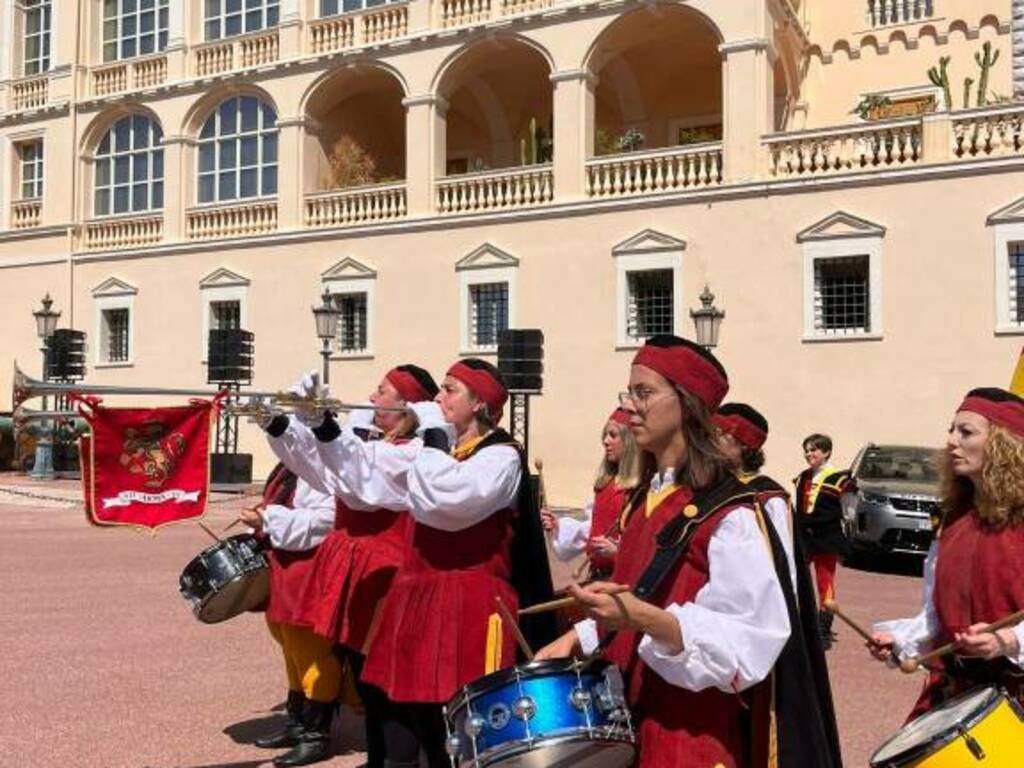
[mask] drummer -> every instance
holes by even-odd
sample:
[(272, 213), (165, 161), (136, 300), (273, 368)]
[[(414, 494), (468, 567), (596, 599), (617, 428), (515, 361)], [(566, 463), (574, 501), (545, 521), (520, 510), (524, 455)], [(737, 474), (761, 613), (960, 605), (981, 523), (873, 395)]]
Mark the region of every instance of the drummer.
[(292, 748), (273, 760), (274, 766), (300, 766), (331, 759), (330, 726), (342, 679), (340, 663), (332, 652), (332, 644), (313, 632), (302, 611), (301, 600), (317, 547), (331, 529), (335, 514), (334, 496), (317, 491), (279, 463), (268, 478), (261, 508), (243, 510), (240, 518), (269, 544), (270, 590), (265, 618), (271, 635), (281, 645), (288, 684), (286, 703), (287, 718), (283, 730), (255, 741), (256, 746), (269, 749)]
[(888, 660), (895, 654), (910, 658), (939, 645), (956, 642), (959, 650), (935, 663), (910, 717), (916, 717), (976, 685), (995, 684), (1024, 703), (1024, 624), (983, 632), (986, 625), (1024, 608), (1024, 581), (1019, 577), (1024, 565), (1024, 399), (997, 387), (971, 390), (956, 410), (940, 460), (942, 521), (924, 565), (923, 610), (913, 618), (878, 623), (870, 649), (877, 659)]
[[(359, 441), (348, 426), (340, 430), (329, 417), (317, 431), (325, 482), (349, 507), (369, 512), (382, 509), (409, 510), (414, 521), (407, 538), (400, 569), (385, 600), (377, 630), (369, 646), (363, 680), (384, 693), (393, 707), (384, 723), (387, 762), (394, 768), (416, 767), (422, 749), (431, 768), (448, 767), (442, 706), (460, 687), (489, 672), (515, 664), (516, 655), (512, 629), (496, 608), (496, 596), (514, 613), (518, 605), (549, 600), (551, 592), (545, 545), (520, 448), (499, 425), (508, 393), (498, 369), (486, 361), (469, 358), (450, 366), (435, 403), (411, 403), (419, 423), (419, 439), (404, 445)], [(303, 452), (310, 441), (300, 425), (291, 423), (274, 438), (290, 444), (289, 450)]]
[(561, 561), (568, 561), (586, 552), (590, 580), (605, 579), (611, 574), (622, 528), (622, 517), (628, 508), (630, 498), (640, 483), (640, 455), (629, 427), (630, 412), (618, 407), (606, 421), (602, 434), (603, 457), (593, 485), (594, 497), (585, 509), (585, 517), (581, 521), (569, 516), (556, 516), (547, 508), (541, 508), (541, 518), (544, 529), (552, 539), (553, 552)]
[[(542, 659), (592, 653), (603, 644), (607, 658), (623, 670), (634, 721), (638, 726), (639, 768), (694, 768), (768, 765), (771, 744), (779, 744), (780, 765), (828, 768), (840, 764), (829, 702), (822, 703), (820, 682), (811, 678), (824, 666), (820, 648), (812, 659), (804, 642), (817, 638), (812, 625), (800, 625), (785, 552), (778, 539), (788, 535), (787, 521), (762, 513), (752, 505), (731, 503), (733, 489), (739, 485), (717, 443), (711, 419), (728, 389), (727, 373), (711, 352), (673, 335), (650, 338), (633, 359), (628, 391), (620, 397), (631, 418), (631, 429), (646, 461), (645, 492), (625, 528), (611, 581), (570, 588), (591, 617), (537, 654)], [(672, 539), (681, 555), (662, 575), (648, 601), (631, 594), (653, 569), (660, 531), (688, 521)], [(776, 698), (776, 710), (764, 705), (776, 687), (801, 694)], [(810, 602), (809, 582), (800, 595), (802, 607)], [(775, 681), (760, 687), (774, 671)]]

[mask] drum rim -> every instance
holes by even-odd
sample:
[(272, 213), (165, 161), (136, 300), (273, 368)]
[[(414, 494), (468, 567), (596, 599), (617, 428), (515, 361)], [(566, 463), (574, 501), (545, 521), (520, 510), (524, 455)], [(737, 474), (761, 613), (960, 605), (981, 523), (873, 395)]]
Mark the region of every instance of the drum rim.
[(524, 673), (522, 677), (533, 678), (556, 672), (563, 673), (572, 671), (575, 664), (579, 664), (580, 671), (589, 673), (600, 672), (613, 665), (606, 660), (597, 658), (587, 659), (579, 659), (574, 656), (555, 659), (538, 660), (501, 669), (467, 683), (448, 701), (447, 710), (453, 712), (459, 709), (465, 702), (482, 694), (512, 682), (516, 679), (516, 672)]
[[(876, 764), (876, 757), (893, 741), (901, 734), (901, 728), (874, 751), (869, 763), (872, 768), (885, 768), (890, 765), (895, 765), (894, 761), (904, 761), (913, 760), (939, 750), (950, 744), (960, 737), (960, 731), (955, 728), (951, 728), (936, 735), (929, 740), (887, 758), (884, 763)], [(976, 694), (980, 690), (987, 690), (992, 696), (987, 702), (964, 721), (963, 726), (965, 730), (970, 730), (995, 710), (1002, 701), (1008, 702), (1020, 717), (1020, 709), (1002, 687), (993, 685), (982, 685), (970, 689), (944, 702), (938, 707), (918, 717), (924, 717), (929, 714), (953, 707), (963, 699)]]
[(493, 747), (478, 754), (475, 758), (476, 764), (484, 768), (493, 761), (499, 759), (505, 759), (530, 752), (539, 747), (549, 747), (577, 741), (583, 742), (602, 743), (613, 745), (628, 745), (636, 754), (636, 744), (635, 735), (631, 731), (627, 737), (604, 736), (599, 738), (580, 738), (580, 733), (563, 735), (546, 738), (515, 739)]
[(240, 580), (247, 577), (251, 574), (257, 574), (270, 568), (264, 568), (247, 571), (243, 571), (230, 580), (224, 583), (220, 590), (215, 591), (211, 590), (192, 606), (194, 617), (202, 623), (210, 625), (224, 622), (239, 615), (247, 611), (214, 621), (208, 621), (204, 619), (200, 615), (202, 611), (210, 601), (228, 586), (234, 584)]

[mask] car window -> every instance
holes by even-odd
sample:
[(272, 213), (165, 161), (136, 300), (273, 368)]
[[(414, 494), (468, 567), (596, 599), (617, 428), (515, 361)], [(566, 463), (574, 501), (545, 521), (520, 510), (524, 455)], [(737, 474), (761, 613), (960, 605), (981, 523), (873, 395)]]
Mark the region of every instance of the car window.
[(896, 449), (880, 447), (867, 449), (858, 468), (857, 478), (867, 480), (899, 480), (911, 482), (934, 482), (938, 480), (938, 476), (934, 461), (934, 451), (923, 448), (904, 448)]

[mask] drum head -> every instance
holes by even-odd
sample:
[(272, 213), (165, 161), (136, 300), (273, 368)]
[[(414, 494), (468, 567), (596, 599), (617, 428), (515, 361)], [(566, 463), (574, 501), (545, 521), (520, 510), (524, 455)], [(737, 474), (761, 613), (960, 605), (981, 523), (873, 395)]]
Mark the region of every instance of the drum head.
[(572, 737), (563, 741), (554, 740), (541, 742), (532, 748), (527, 744), (511, 748), (482, 761), (482, 766), (499, 765), (503, 768), (567, 768), (578, 766), (587, 766), (587, 768), (628, 768), (633, 765), (636, 755), (635, 747), (630, 743), (589, 740)]
[(265, 602), (269, 594), (269, 580), (270, 572), (267, 567), (237, 577), (216, 592), (209, 595), (196, 609), (196, 616), (201, 622), (210, 624), (222, 622), (247, 611), (254, 610)]
[(1000, 694), (996, 688), (990, 686), (974, 689), (950, 700), (942, 705), (910, 722), (878, 749), (871, 759), (871, 767), (878, 768), (928, 754), (946, 745), (958, 736), (958, 726), (970, 728), (986, 715), (998, 701)]

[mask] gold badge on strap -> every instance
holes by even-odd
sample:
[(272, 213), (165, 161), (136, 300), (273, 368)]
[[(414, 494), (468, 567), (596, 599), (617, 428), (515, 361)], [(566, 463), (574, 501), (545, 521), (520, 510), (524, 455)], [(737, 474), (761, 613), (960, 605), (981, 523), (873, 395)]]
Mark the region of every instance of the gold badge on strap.
[(695, 518), (698, 514), (698, 507), (693, 504), (688, 504), (683, 510), (683, 514), (686, 518), (691, 519)]

